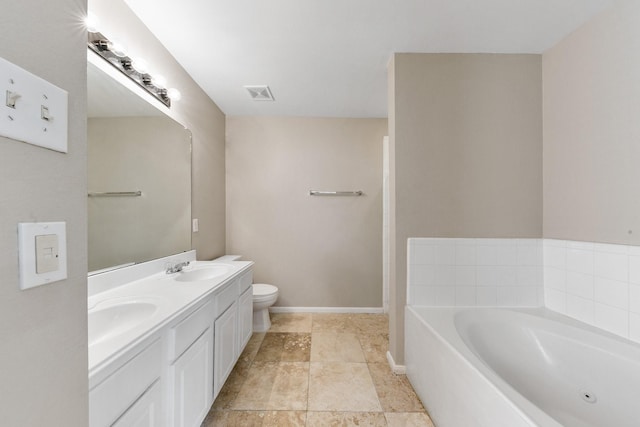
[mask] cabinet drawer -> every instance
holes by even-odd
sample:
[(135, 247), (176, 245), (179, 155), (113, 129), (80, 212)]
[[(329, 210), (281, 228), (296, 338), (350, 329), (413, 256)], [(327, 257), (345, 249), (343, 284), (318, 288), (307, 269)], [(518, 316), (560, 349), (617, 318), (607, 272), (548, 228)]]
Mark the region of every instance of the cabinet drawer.
[(236, 280), (231, 283), (232, 284), (226, 285), (225, 289), (224, 289), (215, 295), (214, 299), (216, 316), (220, 315), (234, 302), (235, 302), (239, 294), (238, 289), (238, 281)]
[(209, 301), (189, 315), (174, 327), (170, 331), (170, 343), (169, 356), (172, 361), (178, 358), (207, 328), (212, 326), (214, 318), (213, 302)]
[(253, 281), (252, 272), (253, 271), (249, 271), (245, 273), (239, 278), (240, 285), (239, 294), (243, 294), (249, 287), (251, 287)]
[(109, 426), (129, 408), (161, 375), (162, 365), (161, 358), (162, 352), (161, 341), (157, 340), (126, 363), (103, 382), (90, 391), (89, 395), (90, 415), (90, 425), (94, 427)]

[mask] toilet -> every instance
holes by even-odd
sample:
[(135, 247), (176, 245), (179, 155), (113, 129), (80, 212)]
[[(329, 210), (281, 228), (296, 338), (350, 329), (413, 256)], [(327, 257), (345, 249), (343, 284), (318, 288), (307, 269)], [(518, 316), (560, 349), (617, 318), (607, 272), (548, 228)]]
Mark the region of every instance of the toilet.
[(278, 295), (278, 288), (275, 286), (267, 284), (253, 284), (253, 332), (265, 332), (270, 328), (271, 324), (269, 313), (269, 308), (276, 302)]

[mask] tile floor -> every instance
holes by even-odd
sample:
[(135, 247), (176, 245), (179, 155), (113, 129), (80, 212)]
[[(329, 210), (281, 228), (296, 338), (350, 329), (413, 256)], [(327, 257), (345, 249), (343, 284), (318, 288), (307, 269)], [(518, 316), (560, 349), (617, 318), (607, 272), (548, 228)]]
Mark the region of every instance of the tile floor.
[(272, 314), (272, 328), (266, 333), (254, 334), (201, 427), (226, 426), (263, 426), (267, 427), (312, 426), (417, 426), (434, 427), (432, 422), (405, 376), (393, 374), (388, 365), (386, 355), (388, 344), (388, 320), (386, 315), (364, 314), (325, 314), (298, 313), (294, 314)]

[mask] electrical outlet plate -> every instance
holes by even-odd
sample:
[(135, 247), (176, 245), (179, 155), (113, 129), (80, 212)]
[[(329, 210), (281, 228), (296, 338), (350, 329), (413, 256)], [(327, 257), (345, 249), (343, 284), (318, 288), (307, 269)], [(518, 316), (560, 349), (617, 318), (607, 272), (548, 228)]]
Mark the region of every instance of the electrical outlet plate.
[(0, 135), (13, 139), (64, 153), (68, 151), (68, 93), (54, 85), (5, 60), (0, 57)]
[(20, 286), (22, 290), (66, 279), (67, 275), (66, 228), (66, 222), (53, 222), (49, 223), (18, 223)]

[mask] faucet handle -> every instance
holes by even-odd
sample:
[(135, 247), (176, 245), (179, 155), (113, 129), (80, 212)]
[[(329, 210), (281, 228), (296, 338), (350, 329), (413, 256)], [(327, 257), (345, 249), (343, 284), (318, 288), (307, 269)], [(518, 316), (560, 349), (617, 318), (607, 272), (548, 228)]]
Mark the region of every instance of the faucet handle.
[(179, 272), (181, 272), (183, 268), (189, 265), (191, 261), (186, 261), (184, 262), (173, 264), (170, 262), (166, 262), (165, 265), (165, 270), (166, 274), (171, 274)]
[(173, 273), (173, 266), (171, 262), (170, 261), (166, 261), (164, 264), (164, 269), (166, 274), (170, 274)]

